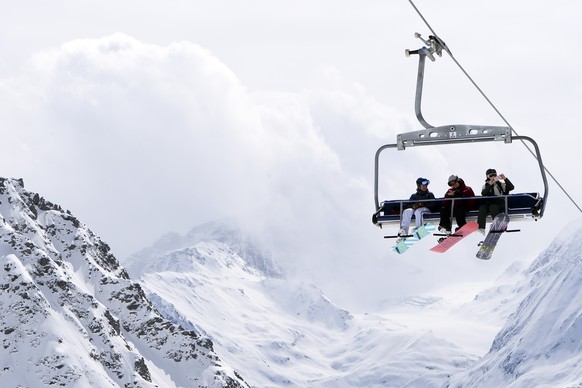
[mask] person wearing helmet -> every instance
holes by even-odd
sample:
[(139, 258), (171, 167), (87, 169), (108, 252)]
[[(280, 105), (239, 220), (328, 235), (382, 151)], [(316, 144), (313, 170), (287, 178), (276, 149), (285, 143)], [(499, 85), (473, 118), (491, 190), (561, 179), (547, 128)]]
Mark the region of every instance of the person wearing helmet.
[(414, 230), (423, 225), (423, 214), (434, 210), (436, 204), (433, 200), (435, 199), (434, 194), (427, 189), (430, 182), (428, 179), (420, 177), (416, 180), (417, 188), (416, 192), (411, 195), (410, 201), (414, 201), (407, 204), (408, 206), (402, 213), (399, 235), (404, 236), (408, 235), (411, 220), (414, 215), (415, 218), (415, 224), (416, 226)]
[[(474, 197), (475, 195), (473, 189), (465, 184), (464, 180), (455, 175), (451, 175), (448, 180), (449, 188), (443, 197), (448, 198), (461, 198)], [(470, 208), (472, 204), (473, 200), (455, 200), (452, 212), (456, 220), (457, 226), (457, 230), (466, 224), (466, 213)], [(442, 232), (451, 232), (452, 227), (451, 212), (452, 201), (445, 201), (441, 209), (439, 226), (438, 229)]]
[[(514, 186), (510, 180), (502, 173), (498, 175), (495, 169), (488, 169), (486, 172), (486, 179), (481, 194), (488, 197), (509, 195), (507, 194), (514, 189)], [(480, 206), (479, 210), (478, 219), (479, 231), (485, 235), (486, 218), (489, 213), (494, 220), (496, 215), (504, 211), (505, 201), (501, 198), (498, 199), (494, 198), (485, 199), (485, 203)]]

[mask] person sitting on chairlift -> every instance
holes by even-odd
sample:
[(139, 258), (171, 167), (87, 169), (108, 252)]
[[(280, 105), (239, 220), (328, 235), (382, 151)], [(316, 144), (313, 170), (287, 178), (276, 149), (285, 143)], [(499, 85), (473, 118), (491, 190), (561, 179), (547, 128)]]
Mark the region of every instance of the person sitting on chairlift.
[[(472, 200), (456, 200), (454, 201), (445, 201), (441, 209), (439, 226), (438, 228), (440, 232), (446, 233), (450, 233), (452, 228), (451, 211), (452, 206), (452, 212), (456, 220), (457, 226), (456, 231), (466, 224), (466, 212), (470, 209), (473, 202)], [(461, 198), (474, 197), (475, 195), (473, 189), (465, 184), (464, 180), (455, 175), (451, 175), (448, 180), (449, 188), (443, 197), (448, 198)]]
[(435, 200), (435, 195), (428, 190), (429, 180), (421, 177), (416, 180), (417, 188), (416, 193), (412, 194), (410, 198), (411, 201), (418, 201), (413, 203), (409, 203), (407, 208), (402, 213), (400, 230), (399, 235), (404, 236), (408, 235), (409, 228), (412, 217), (414, 214), (415, 220), (415, 226), (414, 231), (423, 225), (423, 214), (434, 210), (436, 203), (433, 201), (424, 202), (428, 200)]
[[(488, 169), (486, 172), (486, 179), (481, 194), (484, 196), (501, 196), (508, 195), (515, 187), (507, 177), (502, 173), (498, 175), (495, 169)], [(505, 211), (505, 202), (503, 198), (496, 199), (490, 198), (485, 200), (485, 203), (480, 206), (479, 210), (478, 219), (479, 231), (485, 235), (486, 218), (489, 213), (493, 219), (501, 212)]]

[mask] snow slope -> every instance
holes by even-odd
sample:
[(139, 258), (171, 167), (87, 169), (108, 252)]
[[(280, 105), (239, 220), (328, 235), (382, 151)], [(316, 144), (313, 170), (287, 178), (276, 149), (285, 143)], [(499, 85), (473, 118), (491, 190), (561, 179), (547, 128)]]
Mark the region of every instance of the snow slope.
[(0, 329), (3, 345), (0, 349), (0, 387), (39, 387), (51, 385), (74, 387), (107, 387), (122, 386), (153, 387), (198, 386), (229, 387), (246, 386), (243, 380), (215, 354), (211, 341), (194, 330), (187, 330), (167, 320), (154, 309), (138, 284), (130, 280), (125, 270), (111, 254), (108, 246), (68, 212), (35, 194), (26, 191), (22, 180), (0, 178), (0, 255), (3, 265), (0, 275)]
[(450, 387), (582, 387), (582, 241), (579, 237), (582, 232), (582, 228), (573, 224), (564, 230), (546, 250), (523, 273), (523, 279), (514, 286), (513, 295), (523, 295), (517, 308), (513, 311), (503, 327), (494, 340), (489, 353), (469, 369), (454, 376), (450, 381)]
[(159, 254), (143, 261), (140, 282), (160, 311), (178, 322), (196, 322), (195, 327), (212, 338), (219, 352), (229, 364), (244, 372), (248, 383), (258, 387), (301, 386), (332, 387), (445, 387), (581, 387), (580, 350), (582, 338), (580, 323), (582, 274), (580, 256), (582, 245), (576, 238), (578, 231), (567, 235), (563, 234), (528, 267), (525, 262), (514, 261), (493, 286), (483, 289), (470, 301), (466, 301), (467, 290), (476, 289), (474, 284), (386, 302), (382, 311), (374, 314), (354, 315), (335, 305), (316, 288), (284, 277), (270, 278), (252, 266), (225, 243), (211, 238), (190, 246), (164, 252), (159, 246), (151, 248)]
[[(141, 263), (139, 280), (148, 296), (165, 316), (183, 324), (187, 322), (211, 338), (217, 351), (228, 364), (244, 372), (245, 380), (255, 387), (307, 386), (342, 387), (405, 386), (439, 387), (449, 374), (467, 368), (476, 358), (426, 330), (411, 329), (385, 316), (371, 314), (354, 316), (328, 299), (314, 286), (282, 277), (272, 278), (250, 265), (248, 261), (223, 242), (211, 239), (164, 253), (160, 244), (143, 252), (157, 251), (160, 257), (147, 256), (140, 261), (136, 254), (134, 263)], [(218, 225), (206, 225), (211, 229)]]

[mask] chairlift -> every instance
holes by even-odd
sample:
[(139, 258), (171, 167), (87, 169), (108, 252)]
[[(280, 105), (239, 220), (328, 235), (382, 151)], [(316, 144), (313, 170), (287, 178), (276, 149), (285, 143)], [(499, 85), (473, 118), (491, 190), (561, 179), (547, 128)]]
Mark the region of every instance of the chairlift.
[[(404, 151), (409, 147), (424, 146), (435, 146), (448, 144), (494, 142), (502, 142), (509, 145), (514, 140), (528, 141), (533, 146), (544, 186), (543, 194), (532, 192), (506, 195), (502, 197), (493, 197), (498, 199), (503, 198), (505, 202), (505, 211), (509, 216), (511, 221), (522, 221), (537, 220), (543, 217), (548, 194), (548, 184), (538, 144), (531, 138), (526, 136), (513, 136), (511, 127), (457, 124), (434, 127), (427, 123), (421, 112), (421, 103), (425, 64), (427, 56), (432, 62), (436, 61), (435, 54), (442, 57), (442, 51), (450, 52), (445, 43), (436, 36), (431, 35), (428, 40), (423, 39), (417, 32), (414, 37), (421, 39), (425, 46), (417, 50), (405, 50), (406, 56), (419, 55), (419, 60), (415, 101), (415, 112), (418, 120), (425, 129), (398, 134), (396, 139), (396, 143), (383, 145), (377, 151), (375, 157), (375, 170), (374, 187), (375, 211), (372, 217), (372, 222), (380, 228), (390, 225), (399, 225), (402, 213), (409, 203), (416, 202), (407, 200), (391, 200), (379, 201), (378, 187), (379, 177), (379, 157), (382, 152), (389, 149)], [(454, 206), (462, 201), (467, 201), (464, 206), (467, 211), (466, 218), (468, 222), (477, 220), (479, 206), (490, 197), (477, 196), (469, 198), (438, 198), (432, 201), (439, 203), (435, 208), (440, 209), (445, 202), (450, 208), (452, 217), (454, 213)], [(423, 219), (427, 221), (440, 219), (440, 211), (423, 214)]]

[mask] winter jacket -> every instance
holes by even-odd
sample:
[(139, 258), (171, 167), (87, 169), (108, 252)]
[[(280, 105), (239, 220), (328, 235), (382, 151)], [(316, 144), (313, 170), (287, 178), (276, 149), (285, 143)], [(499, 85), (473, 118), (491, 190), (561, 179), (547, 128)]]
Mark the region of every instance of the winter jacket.
[(436, 207), (436, 202), (428, 202), (424, 203), (423, 200), (435, 199), (434, 194), (427, 190), (423, 192), (421, 189), (417, 189), (416, 193), (411, 195), (410, 200), (419, 201), (408, 206), (415, 209), (421, 207), (427, 207), (432, 213)]
[(511, 191), (515, 188), (509, 179), (505, 178), (504, 182), (498, 181), (493, 185), (489, 184), (487, 180), (482, 189), (481, 195), (485, 196), (497, 196), (508, 195), (510, 191)]
[(458, 198), (459, 197), (474, 197), (475, 195), (471, 187), (467, 186), (463, 180), (464, 179), (459, 179), (456, 181), (460, 184), (458, 188), (452, 188), (452, 187), (445, 193), (445, 197), (449, 198), (452, 197)]
[[(465, 184), (464, 180), (459, 178), (457, 181), (459, 183), (459, 187), (455, 188), (451, 188), (444, 194), (445, 198), (458, 198), (475, 197), (473, 189)], [(460, 205), (467, 209), (471, 209), (474, 204), (474, 200), (466, 200), (462, 201), (455, 201), (455, 206)], [(449, 203), (447, 206), (449, 206), (451, 201), (445, 201)]]

